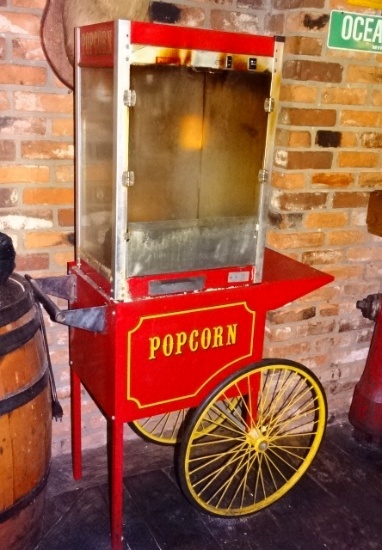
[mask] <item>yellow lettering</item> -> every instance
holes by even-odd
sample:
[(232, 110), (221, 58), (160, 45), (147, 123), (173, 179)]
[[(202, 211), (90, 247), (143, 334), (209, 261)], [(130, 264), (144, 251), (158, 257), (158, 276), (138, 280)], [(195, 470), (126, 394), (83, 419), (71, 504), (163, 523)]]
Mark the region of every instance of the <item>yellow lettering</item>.
[(237, 344), (237, 336), (238, 324), (219, 325), (212, 327), (206, 327), (201, 330), (195, 329), (189, 333), (181, 331), (174, 334), (168, 333), (162, 338), (158, 336), (149, 337), (149, 360), (157, 359), (159, 351), (163, 356), (168, 357), (172, 355), (182, 355), (185, 351), (195, 352), (199, 349), (207, 350), (212, 347), (215, 348), (233, 345)]
[(175, 354), (178, 355), (182, 353), (182, 349), (185, 344), (187, 341), (187, 333), (185, 332), (178, 332), (180, 333), (176, 333), (176, 350)]
[(194, 330), (190, 333), (189, 342), (189, 347), (192, 352), (195, 352), (198, 348), (198, 343), (196, 340), (199, 334), (199, 332), (198, 330)]
[(211, 332), (211, 330), (207, 327), (208, 328), (204, 328), (201, 334), (201, 346), (203, 349), (207, 349), (210, 347), (212, 335)]
[(234, 325), (227, 325), (227, 329), (228, 329), (226, 345), (231, 345), (236, 344), (237, 334), (237, 324), (232, 324)]
[(171, 355), (173, 350), (174, 344), (174, 340), (171, 334), (167, 334), (163, 339), (162, 350), (164, 355), (167, 357)]
[(159, 337), (158, 336), (154, 336), (149, 338), (150, 350), (149, 356), (149, 360), (157, 358), (156, 357), (156, 353), (158, 350), (160, 346), (161, 341)]
[(223, 328), (222, 326), (218, 326), (213, 328), (213, 343), (212, 347), (214, 348), (223, 346)]

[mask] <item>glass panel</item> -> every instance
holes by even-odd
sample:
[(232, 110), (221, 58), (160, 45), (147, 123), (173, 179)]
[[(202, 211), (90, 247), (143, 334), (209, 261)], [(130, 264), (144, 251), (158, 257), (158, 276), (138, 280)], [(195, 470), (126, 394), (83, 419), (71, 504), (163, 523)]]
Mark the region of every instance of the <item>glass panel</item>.
[(198, 186), (200, 170), (200, 154), (202, 134), (203, 110), (203, 81), (200, 75), (191, 72), (186, 68), (178, 67), (174, 69), (160, 66), (131, 66), (131, 88), (136, 92), (137, 98), (135, 107), (130, 110), (129, 167), (135, 174), (135, 185), (129, 189), (128, 206), (128, 220), (134, 222), (191, 219), (197, 217), (198, 197)]
[(111, 270), (111, 225), (113, 192), (112, 188), (113, 176), (113, 74), (112, 69), (99, 70), (90, 68), (82, 68), (81, 73), (81, 112), (79, 117), (81, 128), (81, 161), (80, 168), (81, 172), (80, 207), (80, 237), (78, 245), (79, 255), (85, 259), (95, 268), (102, 271), (104, 267)]
[(205, 94), (204, 133), (201, 166), (201, 179), (198, 217), (245, 216), (257, 216), (259, 203), (259, 191), (258, 174), (263, 165), (266, 135), (267, 115), (264, 109), (264, 101), (269, 95), (271, 75), (245, 72), (220, 72), (218, 73), (207, 73), (205, 79)]
[(185, 67), (152, 65), (131, 67), (131, 83), (137, 95), (137, 103), (130, 111), (129, 168), (135, 172), (135, 185), (129, 189), (128, 206), (129, 235), (128, 252), (128, 276), (255, 264), (257, 225), (259, 218), (259, 189), (258, 174), (263, 165), (266, 135), (267, 115), (264, 111), (264, 102), (270, 91), (271, 75), (267, 73), (201, 70)]

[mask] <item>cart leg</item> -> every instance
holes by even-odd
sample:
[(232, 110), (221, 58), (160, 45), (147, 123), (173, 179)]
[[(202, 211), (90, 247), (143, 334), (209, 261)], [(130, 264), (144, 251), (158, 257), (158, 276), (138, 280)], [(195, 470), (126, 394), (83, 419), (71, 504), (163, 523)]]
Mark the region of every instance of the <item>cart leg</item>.
[(123, 422), (113, 418), (108, 424), (109, 431), (108, 435), (109, 441), (110, 472), (111, 476), (110, 491), (111, 536), (112, 550), (122, 550), (122, 545), (123, 533), (122, 529), (123, 519)]
[(73, 476), (76, 480), (82, 478), (82, 453), (81, 446), (82, 448), (81, 439), (81, 384), (80, 379), (73, 369), (71, 369), (71, 426), (72, 454)]

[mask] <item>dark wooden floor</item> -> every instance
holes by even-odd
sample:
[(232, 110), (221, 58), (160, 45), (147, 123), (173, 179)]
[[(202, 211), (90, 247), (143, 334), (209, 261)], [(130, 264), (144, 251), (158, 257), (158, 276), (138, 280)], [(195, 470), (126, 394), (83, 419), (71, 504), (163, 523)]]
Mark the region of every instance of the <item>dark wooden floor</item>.
[[(377, 550), (382, 548), (382, 447), (357, 443), (352, 436), (352, 428), (346, 424), (328, 428), (324, 443), (312, 466), (295, 488), (271, 507), (247, 518), (231, 519), (214, 518), (195, 510), (183, 497), (175, 480), (173, 464), (174, 449), (137, 440), (127, 443), (125, 451), (124, 527), (124, 548), (134, 550), (156, 550), (161, 549), (178, 550), (275, 550), (305, 550), (332, 549)], [(70, 456), (54, 460), (49, 482), (42, 538), (37, 550), (103, 550), (109, 548), (109, 519), (107, 474), (105, 449), (84, 453), (84, 476), (80, 483), (71, 478)]]

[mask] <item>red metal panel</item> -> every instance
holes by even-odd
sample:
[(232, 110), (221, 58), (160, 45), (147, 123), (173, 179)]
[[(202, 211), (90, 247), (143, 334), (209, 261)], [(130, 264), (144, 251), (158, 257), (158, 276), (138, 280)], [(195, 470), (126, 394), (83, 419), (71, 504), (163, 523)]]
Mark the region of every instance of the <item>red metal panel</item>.
[(80, 41), (79, 56), (79, 65), (85, 65), (91, 67), (107, 67), (112, 68), (114, 65), (114, 42), (115, 22), (104, 22), (79, 28)]
[(79, 329), (71, 329), (71, 358), (73, 369), (101, 409), (109, 416), (116, 416), (126, 421), (163, 412), (197, 405), (217, 384), (232, 372), (250, 363), (261, 359), (266, 311), (279, 307), (331, 281), (332, 277), (272, 251), (266, 251), (263, 283), (241, 287), (157, 297), (122, 303), (114, 302), (83, 273), (72, 267), (72, 271), (77, 275), (78, 299), (72, 307), (89, 307), (107, 304), (107, 329), (105, 334), (98, 334)]
[(134, 21), (131, 25), (131, 43), (159, 46), (164, 46), (172, 48), (199, 49), (209, 51), (259, 55), (273, 57), (275, 38), (268, 36), (260, 36), (249, 34), (226, 32), (159, 24), (139, 22)]
[[(130, 42), (134, 44), (193, 50), (199, 50), (237, 54), (245, 54), (257, 56), (274, 57), (275, 38), (270, 36), (262, 36), (183, 27), (153, 23), (133, 22), (131, 24), (131, 31)], [(116, 22), (111, 21), (87, 26), (80, 28), (80, 53), (79, 64), (94, 67), (114, 67), (114, 38)]]

